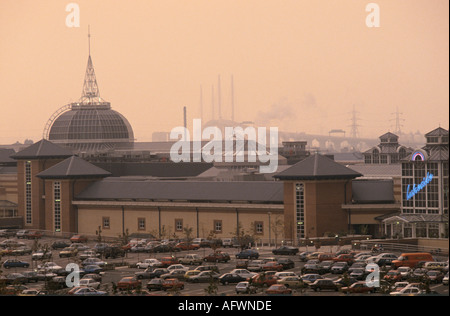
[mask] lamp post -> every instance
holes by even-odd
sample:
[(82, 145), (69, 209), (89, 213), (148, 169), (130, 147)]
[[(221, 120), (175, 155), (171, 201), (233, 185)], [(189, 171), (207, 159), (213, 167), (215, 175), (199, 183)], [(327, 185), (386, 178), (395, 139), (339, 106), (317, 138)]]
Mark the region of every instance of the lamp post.
[(271, 247), (271, 212), (268, 212), (269, 224), (269, 247)]

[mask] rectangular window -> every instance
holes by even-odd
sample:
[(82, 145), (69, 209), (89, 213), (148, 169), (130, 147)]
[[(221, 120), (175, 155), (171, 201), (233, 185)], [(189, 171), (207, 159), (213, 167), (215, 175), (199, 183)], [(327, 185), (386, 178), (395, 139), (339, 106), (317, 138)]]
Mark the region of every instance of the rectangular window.
[(296, 222), (296, 226), (297, 238), (304, 238), (305, 236), (305, 226), (304, 209), (305, 205), (304, 200), (304, 184), (302, 183), (297, 183), (295, 186), (295, 191), (296, 219), (295, 217)]
[(222, 220), (214, 220), (214, 232), (217, 233), (222, 233)]
[(55, 232), (60, 232), (61, 230), (61, 182), (57, 181), (56, 180), (53, 184), (54, 212), (54, 228)]
[(31, 169), (31, 163), (32, 162), (28, 161), (25, 164), (25, 220), (26, 224), (32, 224), (32, 190)]
[(175, 219), (175, 231), (178, 232), (182, 232), (183, 230), (183, 220), (181, 219)]
[(263, 222), (257, 221), (259, 222), (255, 222), (255, 233), (258, 234), (263, 234), (264, 232), (264, 227)]
[(146, 229), (146, 223), (145, 218), (138, 218), (138, 230), (143, 231), (147, 230)]
[(110, 217), (103, 217), (102, 220), (102, 225), (103, 229), (110, 229)]

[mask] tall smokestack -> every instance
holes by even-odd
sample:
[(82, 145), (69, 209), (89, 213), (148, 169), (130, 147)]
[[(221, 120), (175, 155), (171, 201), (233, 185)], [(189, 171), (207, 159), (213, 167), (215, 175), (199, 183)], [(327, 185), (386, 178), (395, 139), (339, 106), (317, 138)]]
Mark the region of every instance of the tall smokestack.
[(200, 119), (203, 120), (203, 101), (202, 86), (200, 86)]
[(218, 118), (221, 119), (221, 89), (220, 78), (220, 74), (218, 77)]
[(187, 141), (187, 137), (186, 133), (187, 127), (187, 110), (185, 105), (183, 111), (184, 121), (184, 125), (185, 131), (184, 140)]
[(231, 75), (231, 109), (232, 111), (231, 120), (234, 121), (234, 114), (235, 116), (234, 109), (234, 86), (233, 75)]
[(212, 115), (212, 120), (216, 119), (215, 118), (214, 103), (214, 86), (212, 85), (211, 95), (211, 99)]

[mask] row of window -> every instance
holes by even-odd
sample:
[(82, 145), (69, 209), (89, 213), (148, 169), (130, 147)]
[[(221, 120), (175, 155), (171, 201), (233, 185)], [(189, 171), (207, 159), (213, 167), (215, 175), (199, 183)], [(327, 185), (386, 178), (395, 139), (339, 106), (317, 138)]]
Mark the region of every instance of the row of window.
[[(212, 229), (214, 233), (223, 233), (223, 220), (214, 220)], [(254, 224), (254, 230), (255, 234), (264, 234), (264, 223), (261, 221), (255, 221)], [(147, 227), (146, 218), (137, 218), (137, 229), (140, 231), (146, 231)], [(174, 224), (175, 232), (184, 232), (184, 228), (183, 219), (175, 219)], [(102, 217), (102, 229), (111, 229), (111, 222), (110, 217)]]

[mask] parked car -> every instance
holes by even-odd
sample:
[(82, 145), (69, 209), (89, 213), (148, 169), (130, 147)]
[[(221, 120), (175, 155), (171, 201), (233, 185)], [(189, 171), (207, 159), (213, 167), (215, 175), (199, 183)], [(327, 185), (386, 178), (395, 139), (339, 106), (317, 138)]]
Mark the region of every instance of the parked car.
[(448, 287), (449, 283), (449, 273), (448, 271), (444, 277), (443, 276), (442, 283), (443, 285), (447, 285)]
[(283, 265), (280, 264), (276, 261), (269, 261), (271, 262), (267, 262), (262, 266), (262, 270), (265, 271), (283, 271)]
[(431, 270), (427, 272), (426, 275), (428, 279), (431, 283), (441, 283), (445, 275), (441, 271), (437, 270)]
[(251, 260), (247, 265), (246, 269), (252, 272), (258, 272), (262, 271), (262, 268), (264, 264), (264, 261), (262, 260)]
[(187, 254), (183, 257), (178, 259), (179, 263), (189, 265), (201, 265), (203, 260), (202, 259), (198, 254)]
[(300, 261), (305, 262), (307, 261), (307, 256), (313, 253), (312, 251), (306, 251), (301, 253), (300, 252), (299, 257)]
[(291, 288), (299, 288), (304, 286), (304, 284), (300, 277), (296, 276), (284, 276), (286, 277), (278, 278), (277, 276), (277, 283), (285, 286)]
[(236, 254), (236, 258), (239, 259), (257, 259), (259, 258), (259, 254), (256, 250), (250, 249), (246, 249)]
[(55, 250), (59, 249), (63, 249), (70, 246), (70, 243), (66, 242), (68, 241), (61, 240), (60, 241), (56, 241), (52, 243), (51, 248)]
[(405, 280), (409, 278), (412, 275), (413, 271), (410, 267), (403, 266), (405, 267), (400, 267), (396, 270), (401, 274), (403, 280)]
[(179, 279), (183, 279), (187, 271), (178, 269), (176, 269), (174, 270), (168, 271), (168, 273), (164, 274), (161, 275), (160, 278), (165, 279), (171, 279), (175, 278)]
[(28, 262), (16, 259), (8, 259), (3, 263), (3, 267), (6, 269), (13, 268), (27, 268), (31, 265)]
[(200, 245), (195, 243), (183, 242), (179, 242), (181, 243), (177, 243), (174, 247), (175, 249), (186, 250), (198, 250), (200, 247)]
[(278, 261), (278, 263), (282, 265), (284, 270), (291, 269), (295, 267), (295, 263), (292, 259), (288, 258), (280, 258), (276, 261)]
[(393, 265), (396, 267), (407, 266), (411, 268), (415, 268), (420, 262), (426, 262), (435, 261), (430, 253), (402, 253), (398, 258), (398, 259), (393, 261)]
[(222, 262), (226, 263), (227, 262), (231, 259), (228, 253), (219, 251), (215, 251), (217, 252), (211, 253), (203, 258), (203, 261), (208, 262)]
[(332, 260), (336, 262), (345, 262), (349, 265), (350, 265), (354, 262), (354, 258), (353, 257), (351, 254), (342, 254), (333, 258)]
[(373, 287), (368, 286), (366, 282), (364, 281), (358, 281), (347, 287), (342, 287), (341, 290), (342, 292), (347, 294), (352, 293), (371, 293), (375, 292), (375, 288)]
[(281, 284), (275, 284), (271, 286), (265, 291), (266, 294), (271, 295), (291, 295), (293, 290)]
[(404, 278), (398, 270), (391, 270), (386, 273), (386, 274), (383, 278), (384, 280), (392, 282), (397, 282), (402, 280)]
[(344, 261), (340, 262), (336, 262), (331, 268), (331, 273), (336, 274), (341, 274), (347, 271), (348, 269), (348, 263)]
[(142, 269), (146, 269), (150, 267), (152, 268), (161, 267), (162, 267), (162, 263), (157, 259), (153, 258), (147, 258), (149, 259), (144, 259), (144, 260), (137, 263), (136, 266), (137, 268)]
[(27, 234), (28, 234), (29, 230), (19, 230), (15, 235), (18, 239), (22, 238), (25, 239)]
[(348, 275), (351, 277), (356, 279), (357, 280), (363, 280), (366, 276), (365, 269), (363, 268), (356, 268), (352, 270), (352, 272)]
[(72, 295), (83, 296), (102, 296), (107, 295), (107, 292), (98, 290), (93, 288), (87, 287), (82, 287), (73, 292)]
[(271, 251), (275, 255), (296, 255), (299, 251), (299, 249), (295, 247), (291, 246), (282, 246), (278, 248)]
[(95, 258), (88, 258), (82, 261), (82, 266), (95, 265), (102, 267), (106, 266), (107, 263), (99, 258), (93, 257)]
[(230, 273), (226, 273), (222, 275), (221, 275), (218, 280), (223, 285), (227, 285), (230, 283), (238, 283), (246, 280), (247, 279), (237, 274)]
[(28, 231), (25, 235), (25, 238), (28, 239), (39, 239), (43, 237), (43, 236), (42, 232), (41, 232), (34, 230), (30, 230), (32, 231)]
[(187, 280), (188, 282), (197, 283), (205, 282), (216, 281), (218, 280), (220, 276), (221, 275), (216, 272), (212, 271), (203, 271), (198, 274), (193, 276), (192, 276), (188, 279)]
[(16, 236), (16, 230), (12, 229), (1, 229), (0, 232), (0, 237), (4, 237), (9, 238), (15, 236)]
[(84, 260), (90, 258), (99, 258), (101, 254), (93, 250), (86, 250), (79, 253), (78, 256), (80, 260)]
[(62, 249), (59, 253), (59, 257), (62, 258), (73, 257), (77, 256), (78, 252), (79, 251), (75, 248), (65, 247), (67, 248)]
[(251, 285), (248, 281), (242, 281), (237, 284), (235, 288), (236, 294), (252, 294), (256, 293), (257, 290), (255, 286)]
[(309, 285), (313, 283), (317, 280), (320, 279), (324, 279), (321, 275), (317, 274), (307, 274), (302, 276), (301, 275), (301, 280), (307, 285)]
[(214, 271), (218, 273), (219, 273), (219, 269), (217, 265), (201, 265), (197, 267), (196, 266), (195, 270), (202, 271)]
[(333, 260), (334, 257), (336, 257), (334, 254), (330, 253), (323, 253), (318, 256), (318, 259), (320, 262)]
[(175, 278), (171, 279), (165, 279), (162, 284), (162, 289), (165, 291), (169, 290), (178, 289), (183, 290), (184, 288), (184, 282), (181, 281)]
[(82, 278), (84, 279), (79, 280), (79, 286), (90, 287), (97, 289), (100, 287), (101, 283), (93, 279), (88, 279)]
[(86, 236), (77, 234), (75, 235), (73, 235), (70, 239), (71, 242), (74, 243), (86, 243), (88, 240)]
[(309, 283), (309, 287), (315, 291), (328, 290), (338, 291), (339, 290), (339, 286), (330, 279), (319, 279), (314, 282), (310, 284)]
[(86, 274), (90, 273), (94, 273), (98, 274), (102, 272), (103, 272), (103, 268), (97, 265), (88, 265), (83, 267), (83, 271), (82, 272)]
[(253, 277), (256, 273), (251, 272), (246, 269), (233, 269), (230, 273), (239, 275), (240, 276), (246, 279), (249, 279)]
[(135, 277), (123, 277), (117, 284), (117, 289), (120, 290), (129, 290), (138, 288), (142, 286), (142, 284), (140, 280), (139, 280)]
[(254, 276), (250, 279), (252, 284), (256, 286), (259, 286), (268, 287), (274, 284), (277, 284), (278, 278), (273, 274), (266, 274), (265, 271)]
[(160, 261), (162, 265), (162, 267), (167, 267), (173, 264), (177, 264), (179, 262), (177, 258), (172, 256), (170, 257), (164, 257), (160, 259)]
[(390, 295), (393, 296), (407, 296), (422, 295), (423, 293), (423, 291), (417, 287), (412, 287), (408, 286), (398, 291), (391, 292)]
[(163, 284), (164, 280), (160, 278), (154, 278), (148, 282), (146, 286), (149, 291), (156, 290), (163, 290)]

